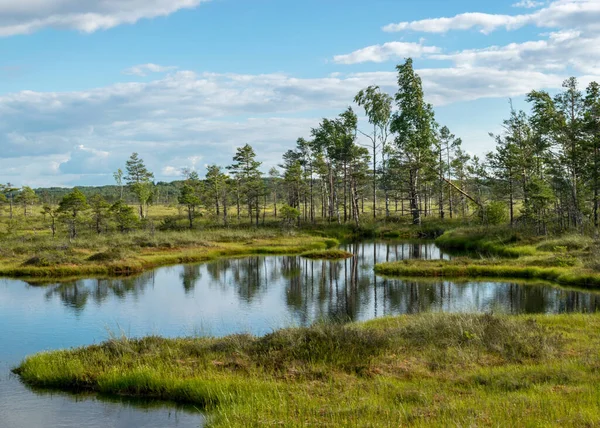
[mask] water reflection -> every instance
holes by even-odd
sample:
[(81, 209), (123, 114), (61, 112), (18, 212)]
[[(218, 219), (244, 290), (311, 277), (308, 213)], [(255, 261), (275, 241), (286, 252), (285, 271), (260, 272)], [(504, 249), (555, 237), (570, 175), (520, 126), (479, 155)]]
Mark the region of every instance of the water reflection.
[(187, 265), (150, 272), (134, 278), (118, 279), (82, 280), (51, 286), (46, 293), (46, 299), (59, 298), (65, 306), (77, 313), (81, 313), (90, 302), (100, 306), (108, 299), (124, 300), (128, 298), (139, 300), (150, 287), (173, 287), (179, 282), (183, 287), (183, 295), (172, 293), (169, 297), (169, 305), (185, 306), (184, 301), (194, 299), (199, 289), (203, 297), (199, 307), (214, 305), (225, 293), (234, 292), (227, 298), (233, 301), (231, 305), (243, 311), (258, 311), (263, 314), (281, 315), (283, 310), (287, 319), (299, 324), (306, 325), (318, 319), (357, 320), (389, 315), (436, 311), (451, 312), (464, 311), (477, 312), (494, 310), (513, 314), (528, 313), (593, 312), (599, 310), (600, 294), (564, 289), (546, 285), (502, 282), (402, 280), (377, 277), (372, 270), (375, 263), (413, 258), (430, 259), (448, 259), (450, 255), (445, 254), (433, 244), (413, 243), (374, 243), (347, 244), (344, 249), (354, 254), (353, 258), (341, 261), (314, 261), (295, 256), (251, 257), (219, 260), (201, 265)]
[[(154, 284), (154, 272), (148, 272), (138, 276), (119, 279), (93, 279), (72, 281), (48, 286), (48, 290), (45, 296), (48, 300), (58, 297), (66, 306), (72, 309), (76, 312), (81, 312), (90, 301), (98, 305), (100, 305), (108, 299), (112, 297), (122, 300), (128, 297), (132, 297), (136, 299), (144, 293), (145, 289)], [(183, 266), (186, 271), (190, 268), (199, 270), (200, 266)], [(185, 279), (184, 280), (184, 288), (187, 290)]]

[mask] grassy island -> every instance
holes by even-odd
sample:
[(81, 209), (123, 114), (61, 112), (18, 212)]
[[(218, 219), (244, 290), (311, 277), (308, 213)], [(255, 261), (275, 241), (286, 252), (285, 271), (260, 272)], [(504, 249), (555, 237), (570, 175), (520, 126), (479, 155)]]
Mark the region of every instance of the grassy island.
[(318, 324), (311, 327), (281, 330), (263, 337), (236, 335), (223, 338), (191, 338), (169, 339), (150, 337), (139, 339), (116, 339), (85, 348), (49, 352), (28, 357), (15, 371), (29, 386), (72, 391), (91, 391), (107, 394), (166, 399), (195, 405), (208, 412), (211, 426), (422, 426), (594, 426), (600, 423), (599, 403), (600, 359), (597, 350), (600, 343), (600, 315), (518, 316), (425, 314), (382, 319), (361, 324), (342, 325)]
[(529, 235), (522, 235), (505, 227), (498, 228), (465, 228), (448, 231), (436, 240), (436, 244), (442, 249), (459, 254), (451, 260), (406, 260), (395, 262), (378, 264), (375, 269), (378, 274), (385, 275), (415, 277), (480, 277), (499, 278), (534, 279), (554, 282), (563, 285), (590, 288), (600, 287), (600, 248), (594, 239), (581, 235), (566, 235), (547, 238)]

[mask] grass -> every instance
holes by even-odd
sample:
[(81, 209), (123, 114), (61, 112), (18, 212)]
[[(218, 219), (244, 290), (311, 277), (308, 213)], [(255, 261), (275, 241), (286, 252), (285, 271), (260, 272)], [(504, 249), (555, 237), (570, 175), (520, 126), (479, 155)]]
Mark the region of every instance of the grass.
[(600, 288), (600, 251), (597, 243), (589, 237), (578, 235), (569, 235), (547, 239), (522, 234), (505, 228), (484, 228), (458, 229), (446, 233), (436, 240), (437, 245), (447, 251), (454, 251), (461, 255), (450, 260), (407, 260), (376, 265), (375, 269), (378, 274), (392, 276), (419, 277), (475, 277), (533, 279), (555, 282), (562, 285), (585, 288)]
[(103, 276), (110, 275), (127, 275), (166, 265), (209, 261), (221, 257), (263, 254), (299, 254), (314, 250), (324, 250), (340, 245), (336, 239), (312, 236), (305, 233), (265, 229), (221, 229), (217, 230), (174, 232), (158, 232), (151, 234), (142, 231), (128, 234), (117, 234), (95, 235), (68, 243), (42, 236), (16, 242), (4, 241), (0, 246), (0, 275), (10, 277), (57, 278), (87, 275)]
[(15, 371), (27, 385), (71, 391), (91, 391), (128, 396), (150, 397), (192, 404), (208, 411), (211, 426), (407, 426), (595, 426), (600, 424), (600, 391), (597, 386), (600, 381), (600, 315), (521, 316), (424, 314), (381, 319), (362, 324), (317, 324), (311, 327), (281, 330), (263, 337), (236, 335), (223, 338), (192, 338), (166, 339), (155, 337), (136, 339), (118, 338), (91, 347), (38, 354), (27, 358)]
[[(221, 226), (212, 215), (199, 217), (193, 230), (186, 229), (185, 216), (172, 207), (158, 206), (151, 208), (149, 219), (137, 230), (126, 233), (118, 233), (109, 223), (107, 231), (97, 235), (94, 224), (83, 218), (79, 225), (79, 235), (75, 240), (69, 240), (65, 226), (59, 222), (56, 238), (51, 237), (48, 220), (44, 220), (38, 210), (34, 209), (31, 216), (24, 217), (17, 209), (12, 220), (5, 215), (0, 215), (0, 276), (40, 279), (85, 276), (110, 276), (135, 274), (164, 265), (201, 262), (227, 256), (240, 256), (256, 254), (296, 254), (335, 249), (340, 241), (365, 237), (392, 237), (415, 238), (422, 236), (437, 236), (446, 228), (455, 227), (454, 223), (443, 224), (431, 218), (421, 227), (412, 227), (406, 218), (393, 218), (386, 220), (365, 220), (362, 227), (356, 228), (351, 223), (345, 224), (330, 223), (320, 220), (317, 224), (303, 224), (301, 228), (290, 230), (282, 229), (280, 220), (268, 216), (264, 225), (258, 227), (250, 226), (246, 217), (239, 221), (232, 217), (229, 227)], [(161, 224), (167, 219), (174, 219), (173, 225), (176, 230), (161, 230)], [(329, 251), (319, 257), (336, 258), (342, 254)]]

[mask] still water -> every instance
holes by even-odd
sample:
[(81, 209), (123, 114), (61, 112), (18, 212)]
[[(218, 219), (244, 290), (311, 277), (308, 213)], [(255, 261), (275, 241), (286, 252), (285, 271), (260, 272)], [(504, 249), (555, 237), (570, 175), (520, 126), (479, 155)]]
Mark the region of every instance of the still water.
[(176, 336), (207, 335), (218, 336), (242, 332), (263, 334), (282, 327), (308, 325), (319, 319), (364, 320), (382, 316), (423, 312), (470, 312), (493, 311), (515, 314), (531, 313), (593, 312), (600, 309), (600, 294), (562, 289), (546, 285), (503, 282), (404, 280), (376, 277), (373, 272), (374, 263), (412, 258), (437, 259), (450, 258), (433, 244), (391, 243), (352, 243), (342, 248), (355, 254), (354, 258), (336, 262), (308, 260), (293, 256), (252, 257), (220, 260), (211, 263), (163, 268), (128, 279), (93, 279), (39, 286), (16, 280), (0, 279), (0, 428), (43, 427), (197, 427), (203, 425), (203, 415), (194, 408), (177, 406), (166, 403), (132, 401), (107, 397), (77, 396), (28, 390), (9, 370), (27, 355), (40, 351), (86, 345), (105, 341), (111, 334)]

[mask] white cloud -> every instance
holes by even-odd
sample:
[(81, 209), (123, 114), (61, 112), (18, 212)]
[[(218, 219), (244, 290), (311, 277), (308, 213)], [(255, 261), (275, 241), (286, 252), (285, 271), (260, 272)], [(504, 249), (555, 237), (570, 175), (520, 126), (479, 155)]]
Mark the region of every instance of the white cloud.
[(163, 73), (176, 70), (178, 68), (174, 66), (163, 66), (151, 63), (143, 64), (134, 66), (123, 71), (123, 74), (136, 76), (143, 77), (150, 73)]
[[(200, 73), (180, 71), (145, 82), (123, 83), (84, 91), (47, 93), (27, 91), (0, 96), (0, 146), (2, 150), (0, 161), (0, 182), (12, 181), (18, 184), (49, 185), (99, 184), (112, 182), (112, 172), (121, 167), (133, 151), (139, 152), (158, 179), (169, 180), (184, 167), (215, 163), (225, 165), (230, 163), (236, 148), (247, 143), (253, 146), (266, 169), (280, 162), (282, 153), (293, 147), (298, 137), (309, 137), (311, 128), (317, 126), (321, 117), (338, 114), (349, 105), (358, 90), (373, 84), (392, 94), (396, 89), (396, 73), (390, 70), (385, 72), (338, 74), (333, 77), (302, 79), (282, 74), (267, 74), (259, 75)], [(437, 106), (492, 97), (506, 98), (525, 94), (532, 89), (559, 88), (567, 73), (549, 71), (501, 69), (488, 66), (476, 61), (472, 67), (432, 68), (417, 70), (422, 78), (427, 100)]]
[(557, 32), (550, 33), (545, 40), (531, 41), (520, 43), (513, 43), (503, 46), (492, 46), (487, 48), (467, 50), (449, 54), (442, 54), (432, 55), (430, 59), (449, 60), (459, 67), (488, 67), (500, 70), (524, 70), (557, 72), (558, 71), (566, 72), (570, 71), (579, 74), (600, 74), (600, 52), (597, 48), (600, 44), (600, 35), (584, 36), (580, 31), (570, 30)]
[(382, 45), (377, 45), (369, 46), (346, 55), (338, 55), (334, 57), (334, 62), (341, 64), (352, 64), (368, 62), (372, 62), (381, 63), (393, 59), (409, 57), (418, 58), (426, 54), (432, 54), (440, 52), (440, 48), (433, 46), (426, 46), (420, 43), (398, 42), (390, 42)]
[(178, 168), (173, 166), (166, 166), (162, 168), (162, 175), (166, 177), (181, 177), (182, 175), (182, 168)]
[(0, 0), (0, 36), (10, 36), (20, 34), (29, 34), (45, 28), (72, 29), (88, 33), (111, 28), (123, 24), (132, 24), (142, 19), (169, 15), (179, 10), (195, 8), (201, 3), (210, 0), (18, 0)]
[(519, 8), (531, 9), (540, 7), (544, 5), (545, 3), (541, 1), (529, 0), (522, 0), (517, 3), (513, 4), (512, 7)]
[(397, 32), (409, 30), (432, 33), (445, 33), (452, 30), (462, 30), (477, 29), (486, 34), (501, 28), (508, 30), (514, 30), (528, 25), (532, 25), (542, 28), (551, 28), (596, 29), (600, 28), (600, 0), (555, 0), (546, 7), (529, 14), (511, 15), (505, 15), (481, 13), (464, 13), (452, 17), (428, 19), (409, 22), (402, 22), (385, 26), (383, 30), (389, 32)]

